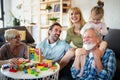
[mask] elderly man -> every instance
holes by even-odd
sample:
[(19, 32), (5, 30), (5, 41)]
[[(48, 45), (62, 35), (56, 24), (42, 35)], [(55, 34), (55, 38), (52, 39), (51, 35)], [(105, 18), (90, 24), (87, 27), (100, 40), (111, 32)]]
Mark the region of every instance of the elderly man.
[(59, 62), (64, 55), (68, 50), (70, 47), (71, 46), (64, 41), (59, 39), (60, 35), (62, 31), (62, 27), (59, 23), (55, 23), (53, 24), (49, 27), (48, 34), (49, 35), (48, 38), (43, 41), (39, 44), (37, 44), (36, 48), (41, 48), (42, 50), (42, 55), (43, 55), (45, 59), (49, 59), (54, 61), (55, 62)]
[[(71, 68), (72, 77), (76, 79), (74, 80), (111, 80), (115, 72), (116, 68), (116, 62), (115, 55), (113, 51), (109, 49), (106, 49), (105, 53), (103, 54), (102, 55), (99, 49), (100, 42), (101, 40), (101, 36), (99, 32), (92, 27), (90, 27), (88, 28), (84, 31), (83, 38), (83, 48), (80, 48), (76, 50), (74, 63), (73, 64)], [(84, 67), (81, 67), (82, 66)]]

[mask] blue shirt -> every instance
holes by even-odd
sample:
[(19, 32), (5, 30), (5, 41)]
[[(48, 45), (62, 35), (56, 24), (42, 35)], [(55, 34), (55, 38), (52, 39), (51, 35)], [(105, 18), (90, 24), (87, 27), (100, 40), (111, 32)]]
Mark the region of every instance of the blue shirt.
[(59, 61), (64, 55), (68, 50), (70, 48), (71, 48), (69, 44), (62, 40), (58, 40), (52, 47), (51, 44), (50, 45), (47, 39), (46, 39), (39, 44), (37, 44), (36, 48), (41, 48), (42, 50), (42, 54), (44, 57), (44, 59), (49, 59), (54, 61), (55, 62)]
[(103, 68), (100, 72), (101, 73), (97, 73), (97, 69), (95, 67), (91, 66), (91, 60), (95, 60), (94, 59), (92, 56), (90, 59), (89, 55), (87, 56), (86, 61), (84, 68), (84, 72), (82, 76), (80, 77), (76, 76), (80, 73), (80, 69), (78, 70), (75, 69), (73, 65), (71, 68), (71, 73), (73, 78), (75, 78), (75, 80), (111, 80), (114, 75), (116, 68), (116, 62), (115, 55), (113, 51), (109, 49), (107, 49), (103, 56), (101, 60), (102, 60)]

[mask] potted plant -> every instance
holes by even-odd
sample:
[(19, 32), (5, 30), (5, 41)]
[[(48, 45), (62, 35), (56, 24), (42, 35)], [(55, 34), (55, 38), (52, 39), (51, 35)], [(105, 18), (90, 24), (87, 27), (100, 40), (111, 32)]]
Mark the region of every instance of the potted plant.
[(47, 4), (46, 9), (49, 13), (52, 8), (50, 5), (49, 5), (48, 6)]
[(54, 17), (50, 17), (49, 20), (54, 21), (56, 21), (60, 18)]
[(51, 24), (55, 23), (59, 18), (55, 17), (50, 17), (49, 19), (51, 22)]
[(13, 26), (19, 26), (20, 24), (20, 19), (16, 18), (12, 12), (13, 11), (9, 11), (10, 15), (13, 19)]

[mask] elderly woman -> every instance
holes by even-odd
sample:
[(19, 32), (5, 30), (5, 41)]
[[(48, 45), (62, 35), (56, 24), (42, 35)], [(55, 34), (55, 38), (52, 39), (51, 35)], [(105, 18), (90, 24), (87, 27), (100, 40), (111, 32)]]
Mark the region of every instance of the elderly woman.
[(18, 30), (14, 29), (8, 29), (7, 31), (6, 29), (4, 36), (7, 42), (8, 43), (5, 43), (2, 47), (1, 45), (0, 52), (0, 67), (2, 64), (9, 63), (16, 63), (19, 57), (20, 58), (27, 58), (27, 48), (26, 44), (21, 42), (20, 34), (19, 34)]

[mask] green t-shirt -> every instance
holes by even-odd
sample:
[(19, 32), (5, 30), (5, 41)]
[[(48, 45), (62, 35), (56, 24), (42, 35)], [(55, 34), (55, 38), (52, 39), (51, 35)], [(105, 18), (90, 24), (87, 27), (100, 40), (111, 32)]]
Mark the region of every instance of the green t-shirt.
[(67, 35), (65, 41), (66, 39), (66, 42), (70, 44), (72, 42), (77, 48), (81, 48), (83, 44), (82, 37), (80, 34), (79, 36), (74, 33), (73, 28), (74, 27), (70, 28), (67, 30)]

